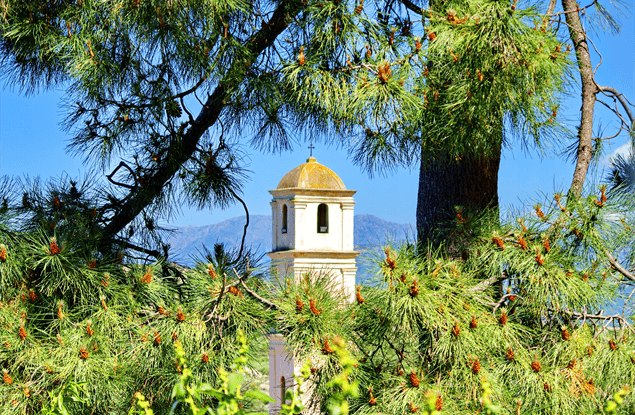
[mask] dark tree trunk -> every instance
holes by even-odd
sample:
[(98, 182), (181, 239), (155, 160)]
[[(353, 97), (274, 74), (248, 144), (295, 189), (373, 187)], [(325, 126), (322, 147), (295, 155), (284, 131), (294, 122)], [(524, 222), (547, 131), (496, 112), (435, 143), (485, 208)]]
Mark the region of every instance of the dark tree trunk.
[(498, 208), (498, 173), (500, 161), (500, 144), (495, 153), (487, 157), (455, 160), (439, 154), (432, 156), (423, 153), (419, 179), (419, 183), (417, 207), (417, 225), (418, 239), (421, 243), (442, 241), (448, 236), (443, 233), (444, 224), (457, 218), (457, 206), (462, 208), (462, 217), (467, 218), (471, 212)]

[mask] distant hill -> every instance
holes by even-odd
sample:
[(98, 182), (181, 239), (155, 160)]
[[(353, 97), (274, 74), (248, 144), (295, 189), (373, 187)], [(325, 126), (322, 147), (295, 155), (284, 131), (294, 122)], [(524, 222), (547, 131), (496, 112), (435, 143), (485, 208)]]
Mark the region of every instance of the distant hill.
[[(174, 227), (174, 233), (169, 241), (171, 245), (171, 253), (176, 261), (186, 264), (192, 263), (190, 257), (195, 256), (205, 246), (210, 250), (215, 243), (223, 243), (228, 247), (239, 247), (245, 223), (245, 216), (228, 219), (213, 225), (201, 226)], [(364, 251), (373, 246), (381, 245), (390, 240), (395, 242), (415, 239), (414, 225), (389, 222), (372, 215), (363, 214), (354, 216), (354, 238), (355, 246)], [(270, 252), (272, 243), (271, 226), (271, 216), (263, 215), (252, 215), (245, 240), (245, 245), (260, 253)]]

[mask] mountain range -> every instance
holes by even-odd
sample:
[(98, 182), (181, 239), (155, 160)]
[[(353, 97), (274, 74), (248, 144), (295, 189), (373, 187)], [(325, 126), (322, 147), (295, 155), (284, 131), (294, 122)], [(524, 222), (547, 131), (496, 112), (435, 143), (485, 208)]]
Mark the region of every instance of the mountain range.
[[(203, 226), (190, 226), (173, 228), (173, 233), (169, 240), (171, 246), (170, 253), (177, 262), (191, 265), (193, 257), (199, 256), (205, 246), (210, 251), (215, 243), (223, 243), (228, 248), (239, 248), (245, 224), (245, 216), (239, 216), (215, 224)], [(354, 241), (356, 249), (365, 252), (388, 242), (398, 242), (415, 239), (415, 227), (410, 224), (400, 224), (384, 220), (372, 215), (362, 214), (354, 216)], [(272, 223), (271, 216), (263, 215), (250, 215), (245, 242), (245, 246), (251, 248), (254, 252), (262, 254), (271, 250), (272, 238)]]

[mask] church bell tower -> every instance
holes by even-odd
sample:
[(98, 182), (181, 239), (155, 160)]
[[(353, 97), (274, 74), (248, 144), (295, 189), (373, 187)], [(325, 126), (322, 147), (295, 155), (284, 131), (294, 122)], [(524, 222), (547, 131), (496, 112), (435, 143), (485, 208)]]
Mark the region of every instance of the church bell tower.
[[(280, 277), (293, 277), (297, 283), (305, 272), (314, 275), (328, 275), (337, 286), (333, 289), (342, 289), (352, 300), (355, 292), (356, 259), (358, 252), (354, 251), (354, 190), (348, 190), (338, 175), (311, 156), (306, 163), (299, 165), (284, 176), (275, 190), (271, 190), (272, 199), (272, 251), (268, 255), (272, 261), (272, 266)], [(294, 362), (292, 351), (286, 350), (286, 341), (282, 335), (273, 333), (269, 335), (269, 382), (270, 396), (277, 401), (269, 405), (269, 415), (277, 415), (280, 410), (285, 389), (293, 387), (294, 382), (293, 373), (299, 371), (298, 362)], [(306, 408), (307, 413), (315, 413), (312, 409)]]
[(355, 282), (356, 266), (353, 235), (354, 229), (354, 190), (347, 190), (339, 176), (327, 167), (317, 162), (314, 157), (309, 157), (306, 163), (300, 165), (285, 175), (279, 183), (277, 189), (269, 191), (272, 195), (272, 251), (268, 255), (279, 275), (300, 277), (305, 272), (328, 272), (335, 281), (340, 281), (343, 289), (353, 295)]

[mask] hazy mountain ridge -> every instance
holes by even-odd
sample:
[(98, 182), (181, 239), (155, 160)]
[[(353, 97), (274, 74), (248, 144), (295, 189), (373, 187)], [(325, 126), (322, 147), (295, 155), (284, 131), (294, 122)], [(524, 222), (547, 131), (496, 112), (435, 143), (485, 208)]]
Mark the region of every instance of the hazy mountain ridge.
[[(203, 246), (211, 249), (215, 243), (224, 243), (228, 248), (239, 247), (245, 223), (245, 216), (231, 218), (213, 225), (199, 226), (176, 227), (172, 236), (169, 240), (171, 247), (170, 252), (177, 262), (190, 262), (192, 256), (199, 256), (198, 252), (203, 250)], [(400, 224), (387, 221), (372, 215), (363, 214), (354, 216), (354, 241), (356, 247), (383, 245), (388, 241), (402, 241), (408, 239), (413, 240), (415, 233), (414, 226), (410, 224)], [(250, 221), (245, 240), (245, 247), (251, 247), (255, 252), (264, 253), (270, 251), (272, 242), (271, 225), (271, 216), (265, 215), (250, 215)]]

